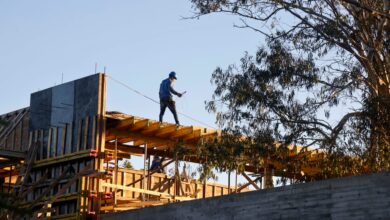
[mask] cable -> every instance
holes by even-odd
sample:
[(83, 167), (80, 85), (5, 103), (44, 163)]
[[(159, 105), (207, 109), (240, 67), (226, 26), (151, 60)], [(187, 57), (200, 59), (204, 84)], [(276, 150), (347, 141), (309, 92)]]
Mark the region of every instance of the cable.
[[(145, 98), (150, 100), (155, 103), (160, 105), (160, 102), (142, 93), (135, 89), (134, 89), (125, 83), (116, 79), (109, 75), (105, 74), (108, 78), (117, 83), (123, 86), (133, 92), (138, 94), (139, 95), (144, 97)], [(205, 126), (210, 127), (214, 129), (219, 130), (213, 126), (210, 125), (206, 123), (194, 118), (190, 116), (180, 112), (176, 112), (179, 114), (191, 120), (201, 124)]]
[(158, 104), (160, 104), (160, 103), (152, 98), (149, 97), (143, 94), (137, 90), (136, 90), (132, 88), (126, 84), (118, 80), (117, 80), (110, 76), (106, 74), (107, 78), (108, 77), (115, 82), (121, 85), (134, 92)]

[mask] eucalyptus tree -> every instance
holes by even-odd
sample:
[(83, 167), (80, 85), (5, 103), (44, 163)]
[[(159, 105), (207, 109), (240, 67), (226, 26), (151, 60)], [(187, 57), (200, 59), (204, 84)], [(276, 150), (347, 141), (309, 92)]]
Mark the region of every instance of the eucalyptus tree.
[[(390, 168), (390, 7), (389, 0), (210, 0), (191, 0), (195, 12), (194, 18), (209, 14), (227, 13), (240, 18), (239, 28), (249, 28), (265, 37), (267, 45), (260, 47), (255, 55), (245, 54), (238, 65), (231, 65), (226, 68), (217, 68), (212, 75), (211, 81), (216, 86), (211, 100), (207, 104), (207, 109), (217, 114), (217, 121), (224, 129), (224, 138), (222, 143), (205, 143), (199, 152), (209, 159), (207, 163), (229, 169), (251, 162), (263, 167), (265, 158), (273, 157), (280, 160), (287, 168), (298, 172), (304, 160), (299, 155), (295, 158), (285, 156), (279, 151), (286, 151), (287, 146), (298, 145), (308, 148), (319, 148), (326, 152), (326, 156), (320, 162), (323, 169), (322, 178), (385, 170)], [(247, 159), (240, 160), (232, 159), (244, 155)], [(243, 135), (247, 136), (246, 140), (240, 139)]]

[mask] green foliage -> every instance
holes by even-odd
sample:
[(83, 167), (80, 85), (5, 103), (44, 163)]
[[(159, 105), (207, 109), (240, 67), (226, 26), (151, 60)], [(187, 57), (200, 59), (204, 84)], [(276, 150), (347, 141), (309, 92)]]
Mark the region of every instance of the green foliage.
[(130, 160), (125, 160), (122, 165), (122, 168), (130, 169), (134, 169), (133, 165), (131, 164)]
[(203, 166), (198, 167), (197, 171), (200, 175), (199, 176), (199, 181), (209, 181), (210, 179), (216, 181), (218, 181), (218, 177), (216, 173), (213, 171), (212, 166), (209, 166), (205, 164), (201, 165)]
[(195, 17), (214, 12), (230, 13), (241, 18), (243, 28), (249, 28), (265, 36), (267, 40), (267, 47), (261, 47), (254, 56), (245, 54), (238, 65), (231, 65), (225, 69), (217, 68), (212, 75), (212, 82), (215, 86), (214, 94), (207, 104), (207, 110), (216, 113), (218, 123), (224, 128), (222, 142), (213, 141), (201, 144), (198, 152), (206, 166), (218, 166), (221, 170), (241, 169), (248, 163), (255, 164), (259, 169), (267, 165), (267, 159), (280, 162), (285, 168), (286, 173), (299, 175), (302, 166), (311, 166), (303, 150), (295, 157), (289, 157), (287, 147), (296, 145), (321, 149), (327, 154), (315, 165), (323, 168), (320, 178), (349, 175), (390, 169), (390, 100), (390, 54), (390, 24), (389, 19), (390, 1), (343, 1), (265, 0), (225, 1), (191, 0), (196, 11)]

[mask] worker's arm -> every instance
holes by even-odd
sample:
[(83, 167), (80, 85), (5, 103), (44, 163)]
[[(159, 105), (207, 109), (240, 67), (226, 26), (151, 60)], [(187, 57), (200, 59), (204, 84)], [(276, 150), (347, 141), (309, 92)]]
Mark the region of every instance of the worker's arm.
[(172, 84), (173, 83), (169, 82), (169, 88), (170, 92), (180, 97), (182, 96), (182, 94), (178, 92), (173, 89)]

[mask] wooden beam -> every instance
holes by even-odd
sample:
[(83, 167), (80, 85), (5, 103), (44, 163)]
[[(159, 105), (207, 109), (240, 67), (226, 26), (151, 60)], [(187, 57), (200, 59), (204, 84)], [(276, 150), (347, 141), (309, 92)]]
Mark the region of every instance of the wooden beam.
[[(65, 178), (71, 167), (71, 165), (69, 165), (61, 174), (57, 179), (53, 180), (49, 186), (45, 188), (45, 190), (36, 198), (35, 199), (36, 202), (38, 202), (48, 194), (52, 189), (53, 188), (59, 184), (61, 180)], [(32, 203), (31, 205), (33, 205)]]
[[(127, 184), (127, 186), (129, 186), (139, 182), (145, 178), (146, 177), (143, 177), (139, 179), (135, 181), (134, 181), (131, 183)], [(163, 169), (175, 160), (171, 160), (160, 167), (162, 168), (160, 169)], [(153, 175), (153, 174), (158, 172), (158, 170), (153, 170), (155, 171), (151, 171), (149, 174), (149, 176)]]
[[(138, 146), (134, 146), (122, 144), (118, 143), (118, 155), (120, 155), (120, 154), (129, 156), (129, 154), (133, 155), (142, 156), (144, 153), (144, 148), (142, 148)], [(148, 150), (150, 155), (157, 155), (161, 156), (167, 153), (166, 152), (162, 150), (157, 150), (150, 148)], [(106, 152), (114, 152), (114, 144), (110, 143), (106, 143)]]
[[(44, 211), (48, 208), (50, 208), (51, 204), (52, 204), (61, 196), (62, 196), (71, 185), (80, 178), (85, 175), (88, 175), (96, 171), (93, 170), (89, 167), (85, 167), (74, 176), (53, 196), (47, 201), (45, 203), (44, 207), (40, 210), (36, 211), (33, 217), (33, 219), (36, 219), (39, 212), (43, 210)], [(56, 182), (58, 180), (57, 178)], [(47, 191), (46, 189), (45, 193)], [(36, 201), (38, 201), (37, 199)], [(51, 188), (50, 189), (51, 191)]]
[(255, 189), (260, 190), (260, 188), (248, 175), (244, 172), (241, 174), (245, 177), (244, 178), (248, 180), (248, 181)]
[(13, 120), (11, 125), (8, 125), (0, 135), (0, 139), (5, 140), (14, 129), (15, 131), (16, 125), (17, 127), (19, 123), (23, 118), (28, 111), (25, 109), (24, 109), (20, 111), (17, 116), (12, 119)]
[[(25, 169), (21, 169), (20, 173), (16, 182), (16, 185), (20, 185), (20, 192), (23, 191), (23, 188), (26, 183), (28, 178), (30, 174), (30, 172), (34, 164), (36, 158), (36, 154), (39, 147), (39, 145), (37, 141), (35, 141), (32, 146), (29, 150), (25, 161), (27, 163), (23, 165)], [(24, 178), (20, 181), (19, 181), (21, 177)], [(36, 137), (37, 139), (37, 134)], [(24, 176), (19, 176), (22, 175)]]
[(136, 188), (128, 186), (123, 186), (114, 184), (106, 183), (101, 184), (106, 187), (110, 187), (111, 188), (124, 190), (128, 191), (137, 192), (139, 193), (153, 195), (158, 196), (173, 197), (170, 194), (166, 193), (159, 192), (148, 190)]
[[(250, 185), (252, 184), (249, 182), (245, 184), (240, 187), (235, 191), (238, 192), (239, 192), (243, 189), (249, 186)], [(256, 181), (260, 179), (262, 177), (258, 177), (254, 180), (252, 181)]]
[(158, 183), (154, 186), (152, 186), (154, 187), (150, 189), (153, 191), (160, 189), (160, 187), (167, 183), (167, 181), (168, 183), (170, 179), (168, 178), (164, 178), (163, 181), (162, 181)]
[(194, 131), (194, 126), (189, 126), (187, 127), (186, 127), (178, 129), (170, 135), (170, 138), (173, 139), (178, 139), (184, 137), (193, 133)]
[[(167, 203), (168, 202), (158, 201), (138, 201), (134, 202), (129, 202), (125, 204), (122, 205), (122, 208), (129, 207), (129, 206), (132, 207), (142, 207), (149, 206), (162, 205)], [(118, 208), (120, 208), (119, 206)]]
[(72, 160), (75, 160), (86, 157), (90, 157), (90, 150), (83, 150), (85, 151), (80, 151), (69, 154), (68, 154), (61, 156), (47, 159), (41, 160), (35, 162), (34, 167), (35, 168), (52, 165), (55, 164), (63, 162), (68, 162)]
[(116, 129), (120, 129), (132, 126), (134, 125), (135, 120), (134, 116), (132, 116), (130, 117), (119, 121), (115, 126)]
[(27, 186), (29, 187), (23, 192), (22, 193), (19, 197), (19, 198), (23, 199), (27, 194), (31, 192), (37, 187), (45, 181), (46, 181), (46, 180), (48, 176), (48, 172), (44, 172), (46, 173), (36, 182), (34, 182), (31, 186)]
[(189, 135), (183, 137), (184, 142), (185, 141), (189, 141), (191, 140), (200, 138), (202, 133), (201, 129), (197, 129), (195, 130)]
[(119, 142), (125, 143), (127, 142), (141, 140), (144, 142), (153, 143), (160, 146), (167, 146), (171, 147), (175, 145), (175, 141), (167, 139), (168, 138), (162, 138), (153, 136), (149, 136), (138, 133), (137, 133), (126, 132), (121, 134), (125, 134), (123, 135), (120, 134), (122, 133), (117, 133), (119, 134), (118, 137)]
[(147, 143), (147, 140), (134, 140), (133, 143), (133, 145), (138, 146), (143, 145)]
[(4, 149), (0, 149), (0, 157), (10, 158), (19, 159), (24, 159), (26, 154), (25, 152), (20, 151), (16, 151)]
[(178, 130), (178, 129), (177, 125), (167, 125), (163, 127), (159, 129), (160, 130), (156, 132), (155, 136), (160, 137), (168, 137), (169, 135), (170, 134)]
[(180, 201), (184, 201), (193, 200), (193, 198), (187, 197), (180, 197), (171, 195), (167, 193), (158, 192), (154, 191), (141, 189), (127, 186), (124, 186), (107, 183), (102, 183), (102, 185), (106, 187), (115, 188), (123, 190), (135, 192), (151, 195), (166, 197), (174, 199)]
[(135, 131), (143, 129), (149, 125), (149, 119), (142, 119), (137, 121), (135, 121), (134, 125), (131, 126), (129, 130), (131, 131)]
[(157, 131), (161, 128), (161, 124), (158, 122), (150, 122), (147, 127), (148, 128), (146, 128), (140, 132), (143, 134), (149, 134), (153, 133)]

